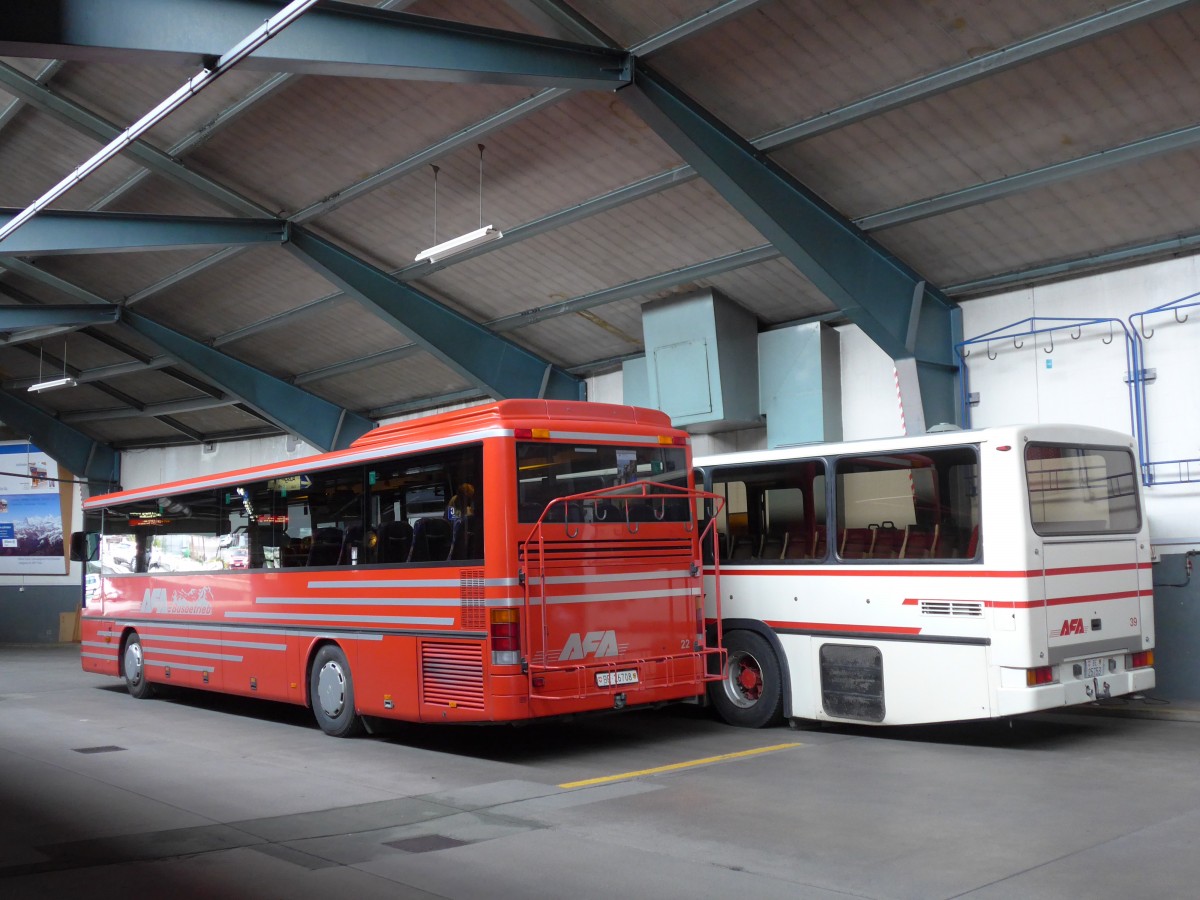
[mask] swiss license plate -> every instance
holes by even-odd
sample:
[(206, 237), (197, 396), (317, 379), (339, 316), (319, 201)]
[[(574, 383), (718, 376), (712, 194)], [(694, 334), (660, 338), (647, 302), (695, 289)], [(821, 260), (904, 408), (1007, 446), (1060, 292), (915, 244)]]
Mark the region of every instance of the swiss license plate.
[(638, 683), (638, 671), (635, 669), (628, 670), (606, 671), (596, 673), (596, 680), (597, 686), (601, 688)]
[(1106, 658), (1088, 658), (1084, 660), (1084, 676), (1090, 678), (1099, 677), (1105, 674), (1106, 662)]

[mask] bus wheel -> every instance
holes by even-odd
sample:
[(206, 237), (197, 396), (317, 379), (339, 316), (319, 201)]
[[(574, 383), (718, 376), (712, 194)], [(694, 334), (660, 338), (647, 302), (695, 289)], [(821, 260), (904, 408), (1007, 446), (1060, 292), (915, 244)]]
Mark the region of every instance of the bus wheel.
[(721, 718), (730, 725), (754, 728), (777, 724), (782, 720), (782, 688), (780, 668), (773, 650), (766, 639), (750, 631), (736, 630), (725, 634), (724, 645), (728, 652), (728, 663), (722, 679), (709, 685), (710, 700)]
[(335, 645), (329, 644), (320, 648), (314, 660), (310, 677), (310, 694), (314, 715), (319, 725), (325, 733), (335, 737), (353, 737), (363, 732), (363, 722), (355, 712), (354, 691), (349, 665), (342, 650)]
[(138, 634), (135, 632), (130, 634), (125, 644), (123, 655), (123, 671), (129, 694), (136, 699), (145, 699), (151, 697), (154, 693), (154, 686), (146, 680), (145, 666), (143, 649)]

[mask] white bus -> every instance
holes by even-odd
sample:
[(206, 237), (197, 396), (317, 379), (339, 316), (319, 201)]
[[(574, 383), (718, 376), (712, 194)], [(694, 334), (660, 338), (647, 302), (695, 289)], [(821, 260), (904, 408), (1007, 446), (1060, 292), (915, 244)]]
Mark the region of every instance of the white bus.
[[(727, 500), (718, 514), (722, 629), (730, 660), (723, 679), (710, 685), (710, 701), (728, 723), (758, 728), (788, 718), (864, 724), (901, 725), (1004, 717), (1146, 691), (1154, 687), (1152, 581), (1149, 534), (1140, 498), (1133, 439), (1117, 432), (1078, 426), (1033, 425), (736, 453), (696, 458), (697, 482)], [(709, 566), (706, 595), (714, 597), (715, 574)]]

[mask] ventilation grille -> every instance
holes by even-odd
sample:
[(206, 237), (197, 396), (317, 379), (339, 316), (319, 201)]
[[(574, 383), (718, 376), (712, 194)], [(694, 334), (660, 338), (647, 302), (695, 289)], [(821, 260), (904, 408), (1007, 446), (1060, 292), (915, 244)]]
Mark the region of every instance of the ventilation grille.
[(983, 606), (982, 602), (958, 601), (944, 601), (922, 600), (920, 605), (922, 615), (954, 617), (981, 617), (983, 613)]
[(483, 663), (483, 645), (478, 643), (424, 642), (421, 646), (421, 673), (423, 702), (432, 705), (480, 710), (485, 709)]
[(482, 569), (463, 569), (460, 575), (460, 619), (462, 629), (481, 630), (487, 628), (487, 621), (484, 594), (484, 574)]

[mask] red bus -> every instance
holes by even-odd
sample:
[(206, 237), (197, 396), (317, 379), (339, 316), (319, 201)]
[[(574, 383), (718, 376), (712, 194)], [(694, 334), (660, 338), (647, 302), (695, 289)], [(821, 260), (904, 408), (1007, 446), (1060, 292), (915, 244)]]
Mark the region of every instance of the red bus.
[(659, 412), (604, 404), (542, 400), (509, 400), (379, 427), (344, 451), (90, 498), (84, 504), (86, 528), (71, 543), (92, 576), (82, 620), (82, 668), (124, 678), (133, 697), (148, 698), (161, 683), (308, 705), (323, 730), (336, 737), (357, 734), (371, 717), (420, 722), (506, 722), (697, 698), (720, 663), (720, 648), (705, 645), (703, 580), (688, 437)]

